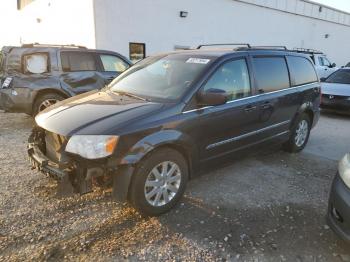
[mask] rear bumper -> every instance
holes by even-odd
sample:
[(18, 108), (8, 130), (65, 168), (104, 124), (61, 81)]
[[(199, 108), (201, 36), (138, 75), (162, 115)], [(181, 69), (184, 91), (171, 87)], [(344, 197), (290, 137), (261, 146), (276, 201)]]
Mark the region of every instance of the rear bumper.
[(8, 112), (14, 112), (30, 114), (32, 113), (32, 111), (33, 95), (30, 89), (26, 88), (12, 88), (8, 89), (0, 89), (0, 109), (2, 109)]
[(313, 121), (312, 126), (312, 128), (316, 126), (320, 118), (320, 110), (318, 109), (314, 111)]
[(333, 182), (331, 191), (330, 195), (327, 219), (329, 225), (337, 235), (341, 237), (344, 240), (350, 242), (350, 190), (344, 183), (338, 173)]

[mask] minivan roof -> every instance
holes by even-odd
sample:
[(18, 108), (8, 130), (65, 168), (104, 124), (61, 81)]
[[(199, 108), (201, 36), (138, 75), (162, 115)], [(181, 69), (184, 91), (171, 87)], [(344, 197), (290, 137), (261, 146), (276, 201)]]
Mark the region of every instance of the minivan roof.
[(179, 50), (167, 53), (170, 54), (179, 54), (198, 55), (218, 57), (224, 56), (237, 53), (250, 53), (256, 54), (283, 55), (295, 55), (308, 58), (308, 57), (305, 53), (292, 50), (284, 49), (280, 48), (280, 49), (276, 48), (276, 49), (272, 48), (262, 47), (241, 47), (237, 48), (221, 48), (199, 49), (191, 49)]

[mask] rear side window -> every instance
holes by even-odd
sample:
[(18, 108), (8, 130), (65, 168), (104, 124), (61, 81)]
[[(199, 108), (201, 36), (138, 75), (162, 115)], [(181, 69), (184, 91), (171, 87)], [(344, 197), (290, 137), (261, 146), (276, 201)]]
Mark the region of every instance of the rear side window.
[(315, 71), (313, 66), (310, 61), (305, 58), (301, 57), (292, 56), (288, 56), (287, 59), (291, 75), (291, 77), (294, 83), (293, 84), (297, 86), (297, 85), (301, 85), (315, 82), (319, 81)]
[(276, 91), (288, 88), (290, 87), (290, 83), (288, 70), (285, 58), (283, 57), (255, 57), (253, 60), (255, 72), (255, 77), (257, 81), (259, 91), (265, 93)]
[(104, 71), (113, 72), (124, 72), (127, 68), (128, 70), (129, 66), (125, 61), (120, 58), (116, 56), (111, 55), (101, 54), (100, 57), (103, 65)]
[(48, 58), (48, 54), (44, 53), (38, 53), (34, 54), (31, 54), (23, 56), (23, 72), (26, 74), (40, 74), (49, 72)]
[(75, 52), (62, 52), (61, 55), (62, 70), (65, 72), (87, 71), (96, 71), (97, 67), (95, 57), (93, 53)]

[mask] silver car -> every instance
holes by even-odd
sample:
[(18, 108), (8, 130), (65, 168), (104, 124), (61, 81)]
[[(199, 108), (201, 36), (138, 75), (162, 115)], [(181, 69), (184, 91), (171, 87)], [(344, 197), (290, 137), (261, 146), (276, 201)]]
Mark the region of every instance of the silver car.
[(350, 68), (342, 68), (332, 74), (327, 78), (321, 78), (322, 86), (322, 97), (321, 108), (324, 109), (342, 112), (345, 113), (350, 113)]

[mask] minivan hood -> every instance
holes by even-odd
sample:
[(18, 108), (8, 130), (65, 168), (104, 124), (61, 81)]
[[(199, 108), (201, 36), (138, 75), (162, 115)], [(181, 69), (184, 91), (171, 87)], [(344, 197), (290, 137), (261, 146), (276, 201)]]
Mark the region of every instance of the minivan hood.
[(328, 83), (322, 83), (322, 94), (332, 95), (341, 96), (350, 96), (350, 84), (329, 83)]
[(104, 135), (115, 134), (116, 130), (126, 125), (131, 122), (135, 122), (136, 120), (156, 111), (161, 108), (164, 104), (149, 102), (124, 95), (119, 95), (111, 91), (101, 92), (94, 91), (77, 96), (63, 101), (49, 108), (38, 115), (35, 120), (37, 125), (51, 132), (65, 136), (70, 136), (78, 134), (91, 135)]

